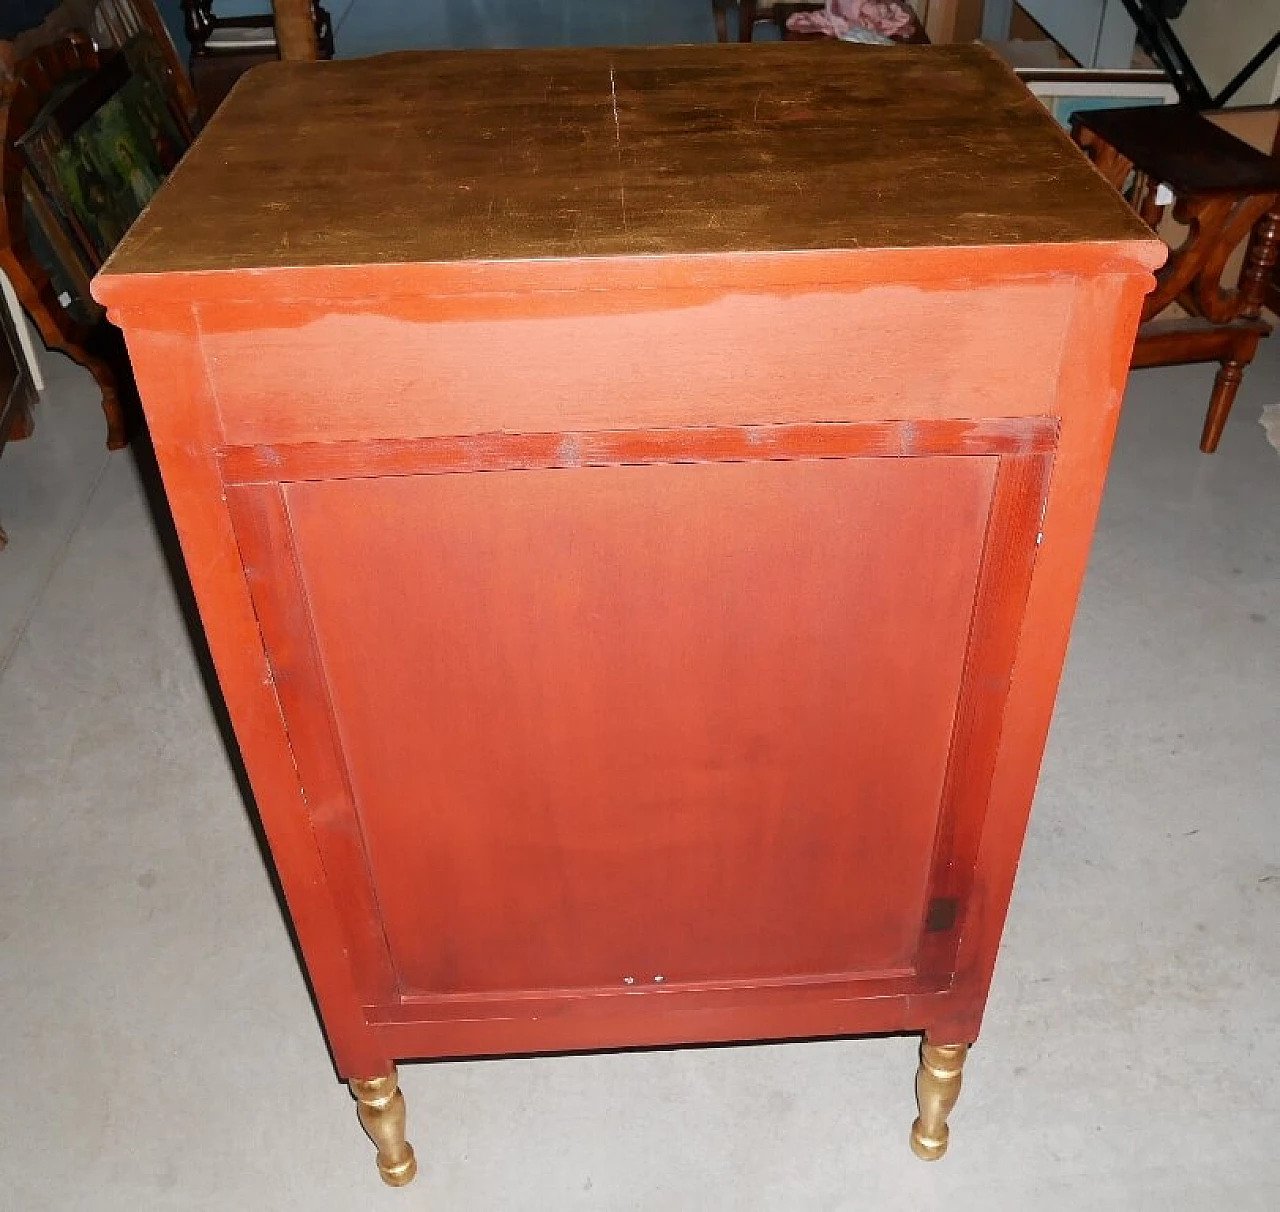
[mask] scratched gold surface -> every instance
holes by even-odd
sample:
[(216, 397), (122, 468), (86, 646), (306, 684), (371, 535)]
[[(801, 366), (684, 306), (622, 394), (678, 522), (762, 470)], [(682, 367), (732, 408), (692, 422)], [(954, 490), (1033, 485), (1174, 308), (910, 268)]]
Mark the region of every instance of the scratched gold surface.
[(108, 274), (354, 264), (800, 250), (1150, 240), (1150, 234), (1085, 162), (1039, 104), (991, 53), (974, 46), (876, 48), (802, 43), (745, 46), (400, 53), (366, 60), (271, 64), (245, 77), (109, 262)]

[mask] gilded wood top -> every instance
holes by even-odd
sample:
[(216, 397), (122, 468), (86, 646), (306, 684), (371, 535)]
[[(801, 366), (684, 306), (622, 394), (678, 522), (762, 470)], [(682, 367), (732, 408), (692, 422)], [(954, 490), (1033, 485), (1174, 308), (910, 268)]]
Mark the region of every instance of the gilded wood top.
[(1151, 234), (1083, 160), (1042, 107), (991, 53), (974, 46), (878, 48), (794, 42), (770, 45), (614, 49), (404, 53), (363, 60), (269, 64), (244, 79), (109, 262), (105, 274), (391, 263), (799, 250), (1152, 241)]

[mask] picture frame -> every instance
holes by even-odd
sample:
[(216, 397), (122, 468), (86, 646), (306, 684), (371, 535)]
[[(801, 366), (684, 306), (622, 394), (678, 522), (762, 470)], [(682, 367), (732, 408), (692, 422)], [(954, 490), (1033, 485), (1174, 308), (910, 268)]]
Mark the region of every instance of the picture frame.
[(99, 268), (191, 143), (191, 132), (166, 95), (162, 81), (156, 74), (145, 36), (138, 37), (94, 71), (72, 75), (54, 95), (16, 145), (36, 181), (92, 269)]
[(77, 324), (91, 326), (102, 317), (103, 311), (90, 294), (90, 280), (94, 271), (81, 246), (72, 236), (29, 171), (24, 169), (22, 184), (22, 202), (25, 232), (32, 254), (48, 275), (50, 288), (58, 304)]
[(1029, 67), (1015, 69), (1018, 76), (1064, 128), (1069, 128), (1072, 114), (1086, 110), (1178, 103), (1177, 89), (1162, 70), (1153, 68), (1116, 69), (1112, 70), (1060, 67), (1047, 68)]

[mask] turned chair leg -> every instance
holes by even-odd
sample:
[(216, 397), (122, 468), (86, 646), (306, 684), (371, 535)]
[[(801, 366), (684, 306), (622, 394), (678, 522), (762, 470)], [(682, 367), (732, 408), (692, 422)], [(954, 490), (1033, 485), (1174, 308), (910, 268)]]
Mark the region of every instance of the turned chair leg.
[(49, 348), (59, 350), (90, 372), (101, 391), (101, 405), (107, 428), (107, 448), (113, 451), (128, 446), (129, 428), (122, 392), (122, 379), (117, 367), (123, 364), (126, 377), (130, 374), (122, 340), (117, 330), (111, 329), (106, 336), (97, 337), (94, 351), (60, 336), (51, 341), (46, 337)]
[(718, 42), (724, 43), (728, 42), (727, 7), (728, 0), (712, 0), (713, 14)]
[(753, 35), (757, 14), (757, 0), (740, 0), (739, 7), (739, 42), (748, 43), (753, 41)]
[(948, 1117), (961, 1091), (963, 1066), (968, 1052), (968, 1044), (934, 1044), (926, 1040), (922, 1045), (916, 1080), (916, 1092), (919, 1114), (912, 1126), (910, 1138), (911, 1147), (916, 1156), (927, 1161), (938, 1160), (946, 1153), (949, 1138)]
[(399, 1088), (397, 1070), (393, 1067), (388, 1075), (367, 1079), (351, 1079), (349, 1085), (357, 1101), (359, 1121), (377, 1149), (377, 1164), (380, 1175), (388, 1185), (400, 1187), (410, 1183), (417, 1173), (416, 1159), (412, 1147), (405, 1139), (406, 1112), (404, 1098)]
[(107, 448), (114, 451), (125, 448), (128, 444), (128, 428), (122, 405), (118, 393), (113, 387), (109, 388), (104, 386), (103, 393), (102, 407), (107, 426)]
[(1244, 363), (1234, 359), (1226, 359), (1222, 363), (1215, 379), (1199, 448), (1206, 453), (1212, 453), (1216, 450), (1243, 377)]
[(118, 450), (127, 446), (129, 438), (127, 421), (122, 391), (133, 383), (123, 343), (116, 330), (112, 330), (104, 337), (100, 338), (93, 351), (66, 351), (87, 368), (94, 377), (102, 393), (102, 408), (107, 427), (107, 449)]

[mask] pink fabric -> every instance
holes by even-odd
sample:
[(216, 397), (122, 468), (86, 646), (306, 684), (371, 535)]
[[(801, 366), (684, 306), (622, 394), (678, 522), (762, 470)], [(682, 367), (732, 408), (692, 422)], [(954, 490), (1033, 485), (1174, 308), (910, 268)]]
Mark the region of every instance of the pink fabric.
[(862, 26), (889, 37), (900, 38), (910, 36), (918, 24), (914, 11), (902, 0), (827, 0), (825, 9), (820, 12), (797, 13), (787, 19), (788, 28), (801, 32), (820, 33), (839, 38), (853, 26)]

